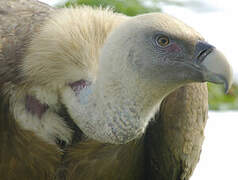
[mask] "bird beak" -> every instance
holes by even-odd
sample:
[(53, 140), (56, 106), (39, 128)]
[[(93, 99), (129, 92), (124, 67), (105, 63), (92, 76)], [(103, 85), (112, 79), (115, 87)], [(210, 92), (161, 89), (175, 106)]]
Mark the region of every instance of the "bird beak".
[(230, 65), (224, 55), (218, 50), (213, 46), (208, 44), (208, 43), (201, 41), (199, 41), (196, 46), (195, 51), (195, 63), (201, 67), (202, 71), (203, 77), (205, 81), (211, 82), (213, 83), (224, 84), (225, 88), (225, 92), (227, 93), (230, 88), (232, 84), (233, 75), (231, 66)]

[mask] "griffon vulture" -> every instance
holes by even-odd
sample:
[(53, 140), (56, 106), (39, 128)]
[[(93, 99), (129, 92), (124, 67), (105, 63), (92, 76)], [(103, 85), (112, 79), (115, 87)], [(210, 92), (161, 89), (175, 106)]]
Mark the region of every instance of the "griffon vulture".
[(55, 179), (82, 180), (185, 180), (189, 178), (198, 161), (204, 136), (203, 132), (207, 118), (207, 89), (205, 81), (217, 83), (224, 83), (227, 91), (231, 85), (232, 77), (231, 68), (222, 53), (213, 46), (207, 43), (204, 38), (191, 28), (175, 18), (161, 13), (152, 13), (130, 17), (115, 13), (108, 9), (84, 7), (64, 9), (54, 9), (35, 0), (0, 0), (0, 143), (0, 180), (51, 180)]

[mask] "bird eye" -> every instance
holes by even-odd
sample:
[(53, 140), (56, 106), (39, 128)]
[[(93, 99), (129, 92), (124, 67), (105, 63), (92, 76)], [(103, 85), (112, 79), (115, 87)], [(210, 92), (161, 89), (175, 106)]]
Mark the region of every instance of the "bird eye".
[(162, 46), (160, 47), (164, 47), (168, 45), (169, 43), (169, 38), (166, 36), (161, 36), (157, 38), (156, 41), (157, 45)]

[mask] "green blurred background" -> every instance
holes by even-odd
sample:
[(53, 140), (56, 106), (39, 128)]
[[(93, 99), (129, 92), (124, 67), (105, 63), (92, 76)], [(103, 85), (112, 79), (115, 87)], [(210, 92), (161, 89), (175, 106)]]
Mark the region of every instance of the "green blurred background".
[[(172, 5), (182, 6), (186, 6), (188, 5), (187, 1), (171, 0), (145, 0), (147, 1), (139, 0), (71, 0), (65, 4), (67, 7), (72, 6), (83, 5), (87, 5), (95, 7), (99, 6), (104, 7), (109, 7), (113, 8), (115, 12), (117, 12), (132, 16), (143, 13), (154, 12), (154, 11), (158, 12), (163, 10), (159, 7), (159, 3), (174, 4)], [(212, 110), (238, 110), (238, 84), (234, 83), (228, 94), (225, 95), (223, 86), (214, 84), (208, 83), (209, 97), (209, 109)], [(190, 1), (189, 6), (199, 6), (200, 4), (195, 1)]]

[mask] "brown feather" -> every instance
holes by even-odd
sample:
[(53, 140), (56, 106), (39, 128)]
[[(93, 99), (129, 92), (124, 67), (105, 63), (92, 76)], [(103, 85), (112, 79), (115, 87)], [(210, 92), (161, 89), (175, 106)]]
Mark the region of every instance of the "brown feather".
[(194, 84), (189, 84), (173, 92), (164, 100), (160, 110), (160, 114), (150, 124), (147, 130), (145, 142), (146, 146), (147, 174), (149, 179), (176, 180), (174, 179), (185, 180), (189, 179), (199, 160), (204, 136), (204, 129), (206, 124), (208, 109), (208, 95), (206, 83), (192, 83)]
[(9, 104), (8, 99), (1, 96), (0, 99), (1, 100), (0, 105), (0, 179), (7, 180), (16, 180), (20, 179), (25, 180), (53, 180), (55, 175), (56, 170), (59, 165), (61, 157), (61, 153), (59, 149), (57, 149), (55, 145), (51, 145), (44, 142), (39, 138), (35, 136), (32, 132), (20, 129), (12, 115), (9, 111)]
[(40, 27), (45, 20), (53, 10), (53, 9), (48, 6), (47, 5), (34, 0), (4, 0), (0, 2), (0, 63), (0, 78), (1, 76), (0, 83), (4, 83), (7, 81), (11, 81), (17, 84), (23, 78), (19, 67), (22, 63), (25, 51), (29, 44), (34, 33), (38, 32)]
[(137, 180), (144, 179), (143, 175), (144, 177), (143, 143), (142, 139), (138, 139), (140, 140), (133, 141), (127, 144), (117, 145), (99, 143), (95, 141), (91, 140), (84, 141), (80, 143), (74, 147), (68, 149), (66, 153), (65, 163), (66, 163), (68, 167), (67, 172), (67, 180), (75, 179), (86, 180)]
[(25, 180), (50, 180), (54, 179), (56, 169), (59, 165), (61, 157), (61, 152), (56, 146), (45, 143), (32, 132), (23, 130), (19, 127), (10, 111), (9, 98), (10, 87), (15, 86), (22, 78), (19, 66), (21, 65), (24, 54), (33, 33), (37, 32), (39, 27), (52, 9), (44, 4), (37, 1), (22, 0), (6, 1), (5, 0), (0, 2), (0, 65), (0, 78), (1, 76), (0, 85), (0, 180), (16, 180), (20, 179)]

